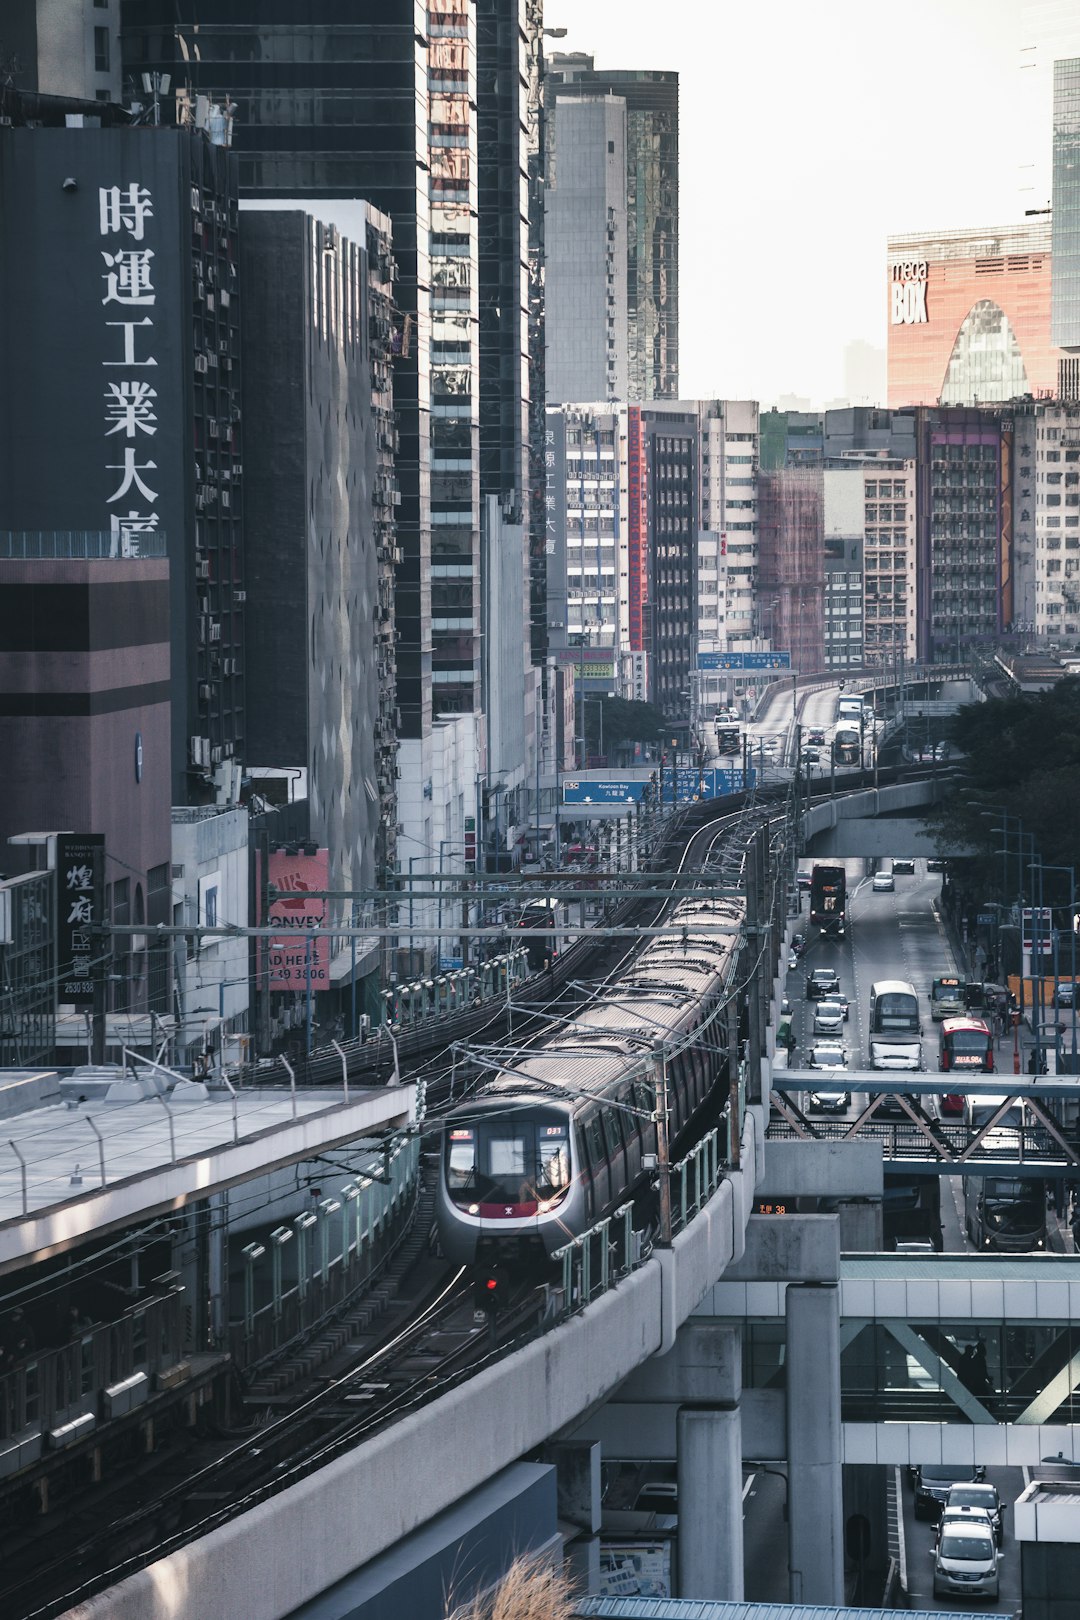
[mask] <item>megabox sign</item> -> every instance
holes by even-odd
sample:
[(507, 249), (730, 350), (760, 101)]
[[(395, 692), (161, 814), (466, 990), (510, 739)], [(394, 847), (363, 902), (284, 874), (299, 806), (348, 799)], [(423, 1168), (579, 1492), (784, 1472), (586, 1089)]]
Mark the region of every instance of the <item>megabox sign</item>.
[(928, 322), (927, 301), (928, 261), (894, 261), (892, 268), (890, 324), (924, 324)]

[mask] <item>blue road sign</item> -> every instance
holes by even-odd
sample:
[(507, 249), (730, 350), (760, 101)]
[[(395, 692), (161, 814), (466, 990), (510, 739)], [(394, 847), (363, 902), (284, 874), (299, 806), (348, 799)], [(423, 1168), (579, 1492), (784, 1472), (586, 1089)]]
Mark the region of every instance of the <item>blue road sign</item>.
[[(700, 770), (685, 766), (676, 768), (674, 788), (676, 802), (685, 803), (741, 792), (745, 783), (742, 768)], [(584, 781), (576, 779), (563, 779), (563, 804), (584, 806), (614, 804), (640, 801), (649, 783), (641, 780), (618, 780)], [(657, 767), (655, 797), (669, 805), (672, 801), (672, 770), (666, 766), (662, 771)], [(753, 786), (756, 773), (752, 770), (747, 773), (747, 785)]]
[(697, 665), (698, 671), (754, 671), (791, 670), (791, 656), (790, 651), (754, 652), (698, 653)]

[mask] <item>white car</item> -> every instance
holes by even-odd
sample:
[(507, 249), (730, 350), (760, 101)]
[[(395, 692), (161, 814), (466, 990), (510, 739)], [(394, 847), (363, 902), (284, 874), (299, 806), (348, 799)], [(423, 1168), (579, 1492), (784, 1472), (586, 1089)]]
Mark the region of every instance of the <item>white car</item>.
[(825, 1035), (842, 1036), (845, 1017), (845, 1009), (842, 1001), (831, 999), (819, 1000), (815, 1005), (813, 1020), (813, 1035)]
[(872, 886), (872, 892), (893, 892), (895, 888), (895, 882), (891, 872), (878, 872), (873, 875)]
[(822, 1069), (839, 1069), (847, 1067), (848, 1056), (846, 1048), (841, 1041), (833, 1039), (817, 1039), (809, 1050), (807, 1062), (808, 1067)]

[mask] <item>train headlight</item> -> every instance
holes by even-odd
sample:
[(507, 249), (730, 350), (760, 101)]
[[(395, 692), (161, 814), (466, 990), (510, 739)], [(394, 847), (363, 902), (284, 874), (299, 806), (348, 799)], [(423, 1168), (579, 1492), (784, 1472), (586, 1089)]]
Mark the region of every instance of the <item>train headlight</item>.
[(478, 1204), (473, 1204), (468, 1207), (468, 1213), (472, 1216), (476, 1216), (480, 1213)]

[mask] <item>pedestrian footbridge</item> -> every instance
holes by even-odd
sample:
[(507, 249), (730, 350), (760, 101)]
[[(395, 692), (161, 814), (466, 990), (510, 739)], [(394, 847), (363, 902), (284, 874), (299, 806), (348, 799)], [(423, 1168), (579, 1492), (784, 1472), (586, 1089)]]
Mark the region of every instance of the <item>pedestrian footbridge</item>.
[[(1060, 1450), (1073, 1456), (1073, 1426), (1080, 1422), (1080, 1270), (1074, 1257), (1060, 1255), (915, 1257), (908, 1255), (844, 1255), (839, 1268), (840, 1399), (844, 1461), (901, 1463), (934, 1460), (1029, 1465)], [(782, 1399), (786, 1381), (784, 1281), (737, 1281), (725, 1276), (710, 1292), (708, 1314), (740, 1326), (743, 1349), (743, 1402), (754, 1406), (756, 1396), (765, 1417), (770, 1392)]]

